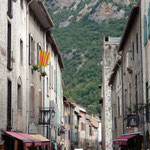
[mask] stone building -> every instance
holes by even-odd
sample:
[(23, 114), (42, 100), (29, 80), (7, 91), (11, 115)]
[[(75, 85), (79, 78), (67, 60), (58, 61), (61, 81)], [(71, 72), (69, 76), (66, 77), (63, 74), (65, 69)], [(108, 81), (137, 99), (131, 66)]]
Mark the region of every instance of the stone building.
[(80, 133), (79, 137), (80, 135), (79, 146), (85, 148), (86, 144), (86, 110), (80, 106), (79, 107), (80, 115), (81, 117), (79, 121), (79, 129), (80, 132), (79, 135)]
[(28, 30), (28, 34), (27, 36), (29, 37), (28, 42), (28, 56), (29, 56), (27, 64), (27, 71), (29, 75), (29, 76), (26, 77), (30, 80), (27, 81), (29, 92), (29, 102), (27, 98), (28, 108), (28, 114), (27, 112), (28, 118), (28, 132), (33, 134), (38, 133), (39, 133), (47, 137), (44, 129), (44, 125), (43, 127), (39, 125), (39, 120), (40, 108), (45, 108), (46, 106), (46, 87), (45, 89), (46, 81), (46, 77), (41, 75), (41, 71), (45, 71), (45, 67), (40, 67), (40, 71), (36, 70), (33, 69), (34, 65), (38, 65), (39, 63), (39, 50), (48, 51), (47, 46), (46, 34), (47, 30), (49, 30), (53, 27), (53, 23), (43, 3), (40, 1), (37, 2), (31, 1), (30, 6), (28, 12), (28, 23), (29, 21)]
[[(46, 111), (52, 115), (56, 116), (50, 120), (53, 124), (54, 132), (54, 139), (61, 138), (58, 134), (58, 129), (60, 129), (62, 125), (63, 119), (63, 98), (62, 75), (63, 62), (61, 57), (60, 52), (54, 39), (51, 33), (51, 28), (53, 27), (53, 23), (47, 10), (44, 5), (42, 1), (26, 0), (22, 0), (18, 1), (14, 0), (9, 0), (4, 2), (0, 2), (4, 4), (0, 6), (0, 26), (2, 30), (0, 37), (0, 64), (1, 68), (0, 85), (2, 93), (0, 95), (0, 146), (2, 141), (1, 137), (1, 133), (7, 130), (7, 131), (24, 132), (32, 134), (41, 134), (47, 138), (51, 138), (51, 133), (49, 121), (50, 118), (44, 117), (44, 112)], [(47, 67), (39, 67), (39, 69), (34, 67), (39, 65), (39, 50), (51, 52), (52, 57), (50, 58), (50, 62)], [(44, 71), (48, 74), (44, 76), (40, 73)], [(52, 106), (54, 110), (49, 111)], [(47, 121), (48, 125), (44, 123)]]
[(144, 144), (146, 149), (150, 149), (150, 59), (149, 61), (150, 55), (150, 51), (149, 53), (150, 45), (150, 0), (142, 0), (141, 3), (141, 33), (142, 41), (141, 39), (142, 51), (142, 57), (141, 61), (143, 62), (143, 96), (143, 106), (146, 106), (144, 112), (146, 114), (144, 118), (144, 124), (145, 122), (144, 129)]
[(116, 61), (116, 58), (117, 50), (120, 40), (120, 38), (115, 38), (106, 36), (104, 39), (103, 52), (103, 80), (102, 87), (103, 97), (102, 114), (102, 149), (112, 150), (113, 149), (112, 146), (112, 110), (111, 93), (111, 87), (109, 87), (109, 79), (112, 72), (112, 70)]
[[(122, 119), (123, 121), (122, 112), (122, 82), (121, 78), (122, 80), (121, 63), (121, 56), (120, 58), (118, 54), (118, 59), (115, 64), (113, 68), (112, 73), (109, 80), (109, 85), (111, 88), (111, 93), (112, 109), (112, 138), (114, 139), (122, 135), (123, 133), (123, 128)], [(118, 145), (113, 145), (114, 149), (118, 149)]]
[[(116, 145), (120, 145), (120, 147), (125, 149), (132, 148), (142, 149), (143, 145), (141, 138), (143, 135), (143, 128), (144, 124), (143, 120), (144, 116), (143, 111), (143, 92), (142, 87), (143, 89), (142, 67), (142, 63), (141, 59), (142, 55), (141, 50), (141, 43), (140, 24), (140, 20), (139, 5), (134, 5), (129, 16), (126, 26), (119, 45), (118, 52), (122, 57), (121, 62), (121, 70), (122, 78), (121, 76), (122, 84), (122, 131), (123, 135), (118, 137), (112, 141)], [(113, 90), (114, 94), (113, 96), (117, 94), (118, 93), (114, 91)], [(124, 143), (125, 140), (121, 140), (124, 138), (127, 141)], [(117, 130), (119, 131), (119, 127)], [(115, 78), (114, 81), (115, 83)]]
[(63, 64), (62, 59), (60, 54), (60, 50), (58, 48), (54, 38), (51, 32), (47, 32), (47, 49), (51, 52), (51, 56), (48, 67), (44, 68), (47, 73), (45, 88), (46, 90), (46, 107), (48, 107), (52, 110), (50, 111), (54, 110), (55, 113), (54, 117), (51, 117), (50, 126), (50, 133), (49, 137), (53, 139), (53, 140), (55, 139), (60, 142), (61, 138), (62, 137), (58, 137), (59, 133), (58, 134), (58, 130), (62, 128), (63, 116), (63, 95), (62, 78), (62, 74), (61, 72), (63, 68)]
[(26, 47), (27, 43), (26, 38), (26, 9), (27, 5), (26, 1), (3, 1), (1, 0), (0, 11), (0, 26), (1, 30), (0, 39), (0, 67), (1, 71), (0, 80), (0, 87), (1, 91), (0, 98), (0, 141), (1, 144), (1, 131), (5, 131), (8, 130), (25, 132), (26, 130), (26, 76), (27, 72), (26, 71)]

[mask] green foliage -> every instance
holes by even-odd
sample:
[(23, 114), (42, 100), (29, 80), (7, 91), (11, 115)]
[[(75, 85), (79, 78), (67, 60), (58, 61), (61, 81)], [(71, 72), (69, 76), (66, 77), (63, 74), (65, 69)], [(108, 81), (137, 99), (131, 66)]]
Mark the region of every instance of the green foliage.
[[(65, 57), (63, 57), (65, 67), (63, 73), (63, 77), (66, 83), (66, 86), (64, 90), (64, 94), (68, 99), (72, 101), (74, 100), (78, 103), (86, 107), (89, 113), (100, 113), (100, 105), (98, 104), (100, 95), (100, 90), (99, 92), (98, 86), (102, 81), (102, 68), (101, 64), (102, 56), (103, 37), (106, 35), (117, 37), (121, 36), (123, 32), (126, 22), (126, 18), (121, 19), (117, 20), (110, 19), (109, 21), (105, 22), (105, 21), (99, 24), (95, 22), (88, 20), (88, 14), (83, 18), (80, 21), (76, 22), (76, 17), (81, 9), (83, 8), (86, 2), (88, 3), (91, 1), (89, 0), (82, 2), (78, 7), (76, 11), (65, 10), (57, 14), (53, 15), (52, 10), (49, 10), (50, 14), (55, 25), (53, 32), (57, 44), (60, 49), (63, 56), (66, 54), (71, 53), (72, 49), (76, 49), (76, 53), (72, 57), (70, 60)], [(70, 15), (74, 15), (74, 19), (71, 24), (67, 27), (63, 28), (59, 28), (59, 23), (69, 17)], [(126, 15), (129, 13), (130, 7), (124, 6), (122, 4), (118, 4), (118, 10), (123, 8), (127, 11)], [(106, 0), (107, 3), (111, 0)], [(82, 54), (85, 54), (83, 59)], [(102, 1), (99, 0), (98, 4)], [(96, 7), (92, 8), (96, 10)]]

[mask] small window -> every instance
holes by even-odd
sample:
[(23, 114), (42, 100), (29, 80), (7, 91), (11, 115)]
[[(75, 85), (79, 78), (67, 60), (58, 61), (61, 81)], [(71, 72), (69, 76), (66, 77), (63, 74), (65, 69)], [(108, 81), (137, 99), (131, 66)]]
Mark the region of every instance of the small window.
[(49, 91), (48, 84), (49, 86), (48, 80), (48, 76), (47, 78), (47, 96), (49, 95)]
[(20, 38), (20, 61), (22, 65), (23, 63), (23, 42)]
[(56, 70), (54, 70), (54, 90), (56, 93)]
[(109, 41), (109, 37), (107, 36), (105, 36), (105, 42), (108, 42)]
[(150, 122), (150, 108), (149, 95), (149, 85), (147, 81), (146, 83), (146, 121), (149, 122)]
[(31, 86), (30, 89), (30, 117), (34, 118), (35, 116), (35, 91), (34, 86)]
[(138, 53), (138, 49), (139, 49), (138, 45), (139, 43), (138, 36), (138, 32), (136, 35), (136, 45), (137, 55)]
[(22, 109), (22, 94), (21, 85), (19, 83), (17, 87), (17, 93), (18, 91), (17, 96), (17, 103), (18, 109), (22, 110), (20, 109)]
[(148, 44), (147, 43), (147, 18), (145, 14), (144, 16), (144, 45)]
[(133, 56), (133, 61), (134, 59), (134, 51), (135, 47), (134, 46), (134, 41), (132, 44)]
[(120, 117), (120, 98), (118, 96), (118, 117)]
[(12, 17), (12, 0), (8, 0), (8, 9), (7, 14), (11, 19)]
[(23, 10), (23, 0), (20, 0), (20, 5)]
[(12, 70), (12, 57), (11, 44), (11, 25), (8, 21), (8, 25), (7, 38), (7, 68), (10, 70)]

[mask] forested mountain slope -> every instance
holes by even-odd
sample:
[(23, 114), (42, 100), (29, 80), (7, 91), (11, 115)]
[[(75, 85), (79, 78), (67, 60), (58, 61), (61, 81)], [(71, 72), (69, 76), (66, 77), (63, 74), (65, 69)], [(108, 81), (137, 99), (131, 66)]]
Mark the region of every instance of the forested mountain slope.
[(63, 58), (65, 67), (63, 73), (63, 77), (65, 81), (66, 85), (64, 91), (64, 95), (70, 100), (75, 101), (80, 104), (87, 108), (88, 112), (99, 113), (100, 111), (100, 107), (98, 103), (99, 98), (100, 94), (98, 86), (102, 81), (102, 70), (101, 61), (102, 59), (101, 54), (103, 43), (103, 37), (106, 35), (117, 37), (121, 36), (123, 32), (126, 22), (129, 13), (132, 6), (135, 2), (131, 0), (46, 0), (46, 5), (54, 22), (55, 26), (53, 30), (53, 33)]

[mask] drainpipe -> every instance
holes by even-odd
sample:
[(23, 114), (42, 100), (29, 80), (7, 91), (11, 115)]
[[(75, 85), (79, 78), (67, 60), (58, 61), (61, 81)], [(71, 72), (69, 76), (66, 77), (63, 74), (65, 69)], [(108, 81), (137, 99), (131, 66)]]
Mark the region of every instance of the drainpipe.
[[(140, 4), (140, 10), (139, 8), (140, 13), (139, 11), (140, 18), (139, 22), (140, 20), (140, 44), (141, 58), (141, 74), (142, 88), (142, 101), (144, 107), (144, 89), (143, 85), (144, 87), (143, 71), (143, 54), (142, 49), (143, 51), (142, 44), (142, 17), (141, 4), (141, 0), (140, 0), (139, 4), (140, 2), (139, 6)], [(145, 129), (145, 122), (144, 124), (145, 120), (145, 115), (144, 117), (145, 112), (145, 108), (143, 107), (143, 141), (144, 149), (147, 149), (146, 146), (147, 148), (146, 144)]]
[[(125, 133), (124, 126), (124, 94), (123, 87), (124, 89), (123, 82), (123, 61), (120, 66), (121, 66), (121, 78), (122, 92), (122, 133), (124, 134)], [(118, 51), (118, 55), (122, 56), (121, 57), (122, 62), (123, 60), (123, 58), (122, 53), (121, 55)]]
[(29, 133), (29, 95), (30, 91), (29, 88), (30, 90), (29, 86), (30, 88), (29, 77), (29, 68), (30, 70), (29, 61), (29, 33), (28, 35), (29, 31), (29, 5), (34, 1), (32, 0), (28, 3), (27, 2), (26, 11), (26, 69), (27, 67), (26, 72), (26, 116), (27, 114), (26, 119), (27, 119), (26, 122), (26, 133)]

